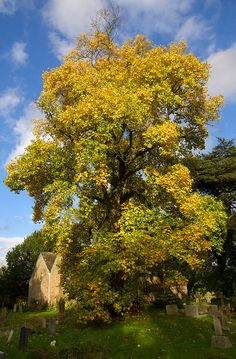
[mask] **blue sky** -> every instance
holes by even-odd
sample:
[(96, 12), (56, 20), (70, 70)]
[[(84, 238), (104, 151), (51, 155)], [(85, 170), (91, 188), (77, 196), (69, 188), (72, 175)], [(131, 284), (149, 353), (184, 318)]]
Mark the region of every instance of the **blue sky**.
[[(0, 264), (8, 249), (22, 241), (24, 237), (41, 227), (33, 223), (31, 219), (33, 201), (24, 193), (17, 195), (11, 192), (2, 184), (6, 174), (5, 165), (9, 160), (22, 153), (31, 140), (32, 119), (41, 115), (33, 105), (42, 90), (42, 72), (60, 65), (63, 56), (73, 45), (76, 37), (79, 33), (89, 31), (90, 22), (98, 10), (107, 6), (107, 0), (0, 0), (0, 153)], [(222, 118), (211, 129), (206, 145), (209, 150), (216, 142), (216, 137), (236, 138), (236, 0), (116, 0), (121, 9), (122, 23), (120, 31), (120, 39), (124, 39), (137, 33), (144, 33), (157, 44), (164, 44), (181, 39), (187, 40), (190, 50), (203, 60), (207, 60), (212, 66), (212, 71), (209, 83), (209, 94), (223, 94), (225, 98), (225, 105), (221, 113)]]

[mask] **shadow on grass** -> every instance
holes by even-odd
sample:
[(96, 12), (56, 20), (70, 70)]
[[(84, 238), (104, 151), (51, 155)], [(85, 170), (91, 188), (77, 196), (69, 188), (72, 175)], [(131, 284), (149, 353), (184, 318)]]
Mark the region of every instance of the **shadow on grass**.
[[(236, 347), (226, 350), (212, 349), (210, 345), (213, 332), (212, 319), (208, 318), (195, 319), (180, 317), (170, 317), (156, 309), (142, 315), (130, 317), (123, 321), (114, 323), (103, 327), (93, 327), (77, 329), (67, 324), (59, 326), (56, 337), (49, 337), (46, 329), (36, 330), (30, 338), (29, 343), (29, 349), (28, 353), (22, 353), (17, 350), (19, 337), (15, 332), (12, 343), (6, 346), (6, 338), (0, 338), (0, 349), (7, 353), (6, 358), (17, 358), (22, 359), (26, 358), (43, 359), (53, 358), (68, 359), (74, 359), (78, 358), (83, 359), (236, 359)], [(231, 340), (236, 345), (236, 322), (234, 321), (231, 327), (232, 331)], [(51, 347), (50, 342), (55, 339), (56, 341), (56, 347)]]

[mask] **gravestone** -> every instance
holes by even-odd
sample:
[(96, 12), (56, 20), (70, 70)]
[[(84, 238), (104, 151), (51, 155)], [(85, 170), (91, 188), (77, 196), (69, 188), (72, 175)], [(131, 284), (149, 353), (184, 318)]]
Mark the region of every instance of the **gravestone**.
[(0, 359), (5, 358), (5, 353), (1, 351), (0, 352)]
[(19, 308), (19, 312), (22, 313), (23, 311), (22, 305), (19, 303), (18, 308)]
[(10, 330), (10, 332), (8, 336), (7, 343), (8, 345), (10, 343), (14, 332), (14, 330)]
[(49, 318), (48, 321), (48, 330), (49, 334), (55, 336), (56, 334), (56, 319), (52, 318)]
[(168, 304), (170, 305), (166, 305), (166, 311), (167, 315), (178, 315), (179, 313), (178, 308), (176, 304)]
[(217, 335), (222, 335), (223, 333), (220, 319), (218, 317), (214, 316), (213, 319), (214, 328), (216, 336)]
[(190, 317), (198, 317), (199, 315), (199, 310), (198, 305), (194, 304), (189, 304), (191, 305), (185, 305), (185, 316)]
[(17, 309), (18, 305), (16, 304), (14, 304), (13, 308), (13, 312), (16, 313), (17, 311)]
[(19, 348), (19, 349), (23, 351), (27, 351), (28, 347), (28, 341), (30, 332), (29, 329), (30, 328), (22, 327), (20, 331)]

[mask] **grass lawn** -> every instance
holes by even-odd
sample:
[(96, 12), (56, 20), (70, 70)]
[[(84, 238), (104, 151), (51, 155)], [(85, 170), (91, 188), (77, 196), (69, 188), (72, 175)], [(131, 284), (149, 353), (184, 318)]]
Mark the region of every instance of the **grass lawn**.
[[(210, 344), (213, 331), (212, 319), (208, 317), (202, 317), (198, 319), (179, 317), (171, 317), (158, 310), (153, 310), (141, 315), (130, 317), (124, 321), (118, 322), (102, 327), (75, 328), (69, 323), (58, 325), (57, 330), (57, 334), (55, 337), (49, 336), (46, 329), (37, 329), (33, 330), (29, 340), (29, 348), (28, 352), (20, 352), (18, 349), (19, 335), (19, 329), (15, 329), (11, 343), (7, 344), (7, 336), (2, 334), (0, 337), (0, 350), (6, 353), (6, 358), (15, 359), (27, 358), (38, 359), (56, 358), (67, 359), (160, 359), (236, 359), (236, 319), (230, 325), (231, 332), (230, 337), (234, 347), (230, 349), (212, 349)], [(22, 325), (26, 325), (35, 317), (55, 317), (57, 312), (28, 312), (26, 313), (10, 313), (4, 326), (8, 329)], [(51, 347), (49, 343), (55, 339), (56, 341), (56, 347)]]

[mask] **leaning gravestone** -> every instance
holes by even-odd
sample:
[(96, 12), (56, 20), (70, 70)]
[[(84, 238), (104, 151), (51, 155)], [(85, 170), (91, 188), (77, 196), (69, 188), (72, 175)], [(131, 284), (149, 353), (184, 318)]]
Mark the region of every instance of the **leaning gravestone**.
[(8, 336), (7, 343), (8, 344), (10, 344), (14, 331), (15, 330), (10, 330), (10, 332)]
[(191, 305), (186, 305), (185, 308), (185, 316), (190, 317), (198, 317), (199, 315), (199, 309), (198, 305), (194, 304), (189, 304)]
[(48, 321), (48, 330), (49, 334), (55, 336), (56, 334), (56, 319), (52, 318), (49, 318)]
[(213, 320), (214, 328), (216, 336), (217, 335), (222, 335), (223, 333), (221, 323), (219, 318), (215, 316), (214, 315)]
[(179, 313), (178, 308), (176, 304), (168, 304), (170, 305), (166, 305), (166, 311), (167, 315), (178, 315)]
[(19, 349), (23, 351), (27, 351), (28, 347), (28, 341), (30, 332), (29, 328), (23, 327), (22, 327), (20, 331), (19, 348)]

